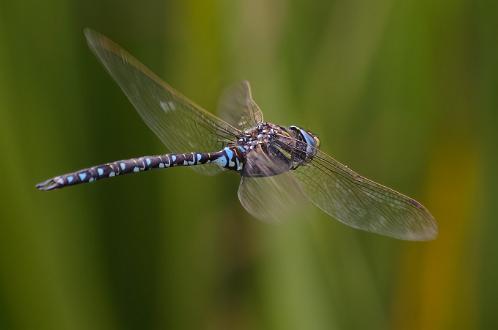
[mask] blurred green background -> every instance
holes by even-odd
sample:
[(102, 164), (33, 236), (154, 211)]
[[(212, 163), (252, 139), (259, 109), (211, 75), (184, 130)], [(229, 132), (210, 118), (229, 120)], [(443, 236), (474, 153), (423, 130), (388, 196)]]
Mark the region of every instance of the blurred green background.
[[(485, 0), (421, 1), (414, 0), (268, 1), (151, 1), (0, 0), (0, 269), (0, 329), (498, 329), (498, 43), (498, 2)], [(251, 80), (254, 97), (270, 121), (304, 126), (320, 135), (323, 149), (361, 173), (418, 199), (430, 209), (441, 227), (438, 239), (427, 243), (404, 242), (350, 229), (314, 209), (306, 219), (275, 226), (254, 221), (237, 202), (237, 175), (203, 177), (186, 168), (144, 173), (48, 193), (36, 191), (33, 185), (52, 176), (107, 161), (164, 152), (160, 142), (142, 122), (115, 83), (88, 50), (81, 30), (88, 26), (114, 39), (177, 89), (213, 113), (223, 87), (240, 79)]]

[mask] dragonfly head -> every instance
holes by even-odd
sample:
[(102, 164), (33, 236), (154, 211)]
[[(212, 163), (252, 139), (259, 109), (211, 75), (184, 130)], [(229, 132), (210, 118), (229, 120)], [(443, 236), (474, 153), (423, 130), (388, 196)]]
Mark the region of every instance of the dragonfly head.
[(289, 129), (294, 132), (296, 138), (300, 141), (304, 142), (306, 146), (305, 150), (306, 154), (306, 158), (311, 159), (316, 153), (320, 145), (320, 141), (318, 137), (309, 131), (303, 129), (293, 125), (289, 127)]

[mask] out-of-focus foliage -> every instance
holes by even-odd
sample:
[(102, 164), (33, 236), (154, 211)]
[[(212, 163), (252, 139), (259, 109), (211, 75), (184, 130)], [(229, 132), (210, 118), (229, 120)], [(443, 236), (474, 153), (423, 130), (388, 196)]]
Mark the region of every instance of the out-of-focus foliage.
[[(0, 0), (0, 284), (0, 329), (489, 329), (498, 328), (498, 173), (498, 2), (477, 0), (435, 1), (398, 0), (272, 1), (150, 1)], [(310, 210), (305, 219), (276, 226), (256, 222), (239, 206), (236, 193), (238, 178), (233, 173), (209, 178), (181, 168), (135, 175), (48, 193), (36, 191), (33, 184), (52, 176), (94, 164), (146, 154), (160, 153), (164, 150), (84, 44), (82, 29), (88, 26), (114, 39), (179, 90), (214, 113), (222, 87), (240, 79), (251, 80), (254, 96), (269, 121), (305, 126), (320, 135), (322, 148), (361, 173), (420, 200), (431, 210), (441, 226), (438, 240), (426, 243), (404, 242), (356, 231), (329, 219), (317, 210)]]

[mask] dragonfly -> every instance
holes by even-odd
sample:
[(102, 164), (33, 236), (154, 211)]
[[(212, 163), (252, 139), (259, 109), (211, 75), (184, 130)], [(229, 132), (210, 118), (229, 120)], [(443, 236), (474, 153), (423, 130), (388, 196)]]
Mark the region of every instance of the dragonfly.
[(292, 206), (310, 202), (330, 216), (351, 227), (403, 240), (421, 241), (435, 239), (438, 231), (436, 220), (423, 205), (415, 200), (358, 174), (321, 150), (318, 136), (301, 127), (293, 125), (287, 127), (264, 121), (262, 111), (253, 99), (249, 82), (243, 81), (228, 88), (220, 98), (219, 109), (222, 119), (205, 110), (171, 87), (116, 43), (99, 33), (89, 29), (84, 30), (89, 47), (123, 91), (145, 123), (159, 138), (170, 153), (121, 160), (94, 166), (52, 178), (36, 185), (39, 190), (51, 190), (123, 175), (158, 169), (186, 166), (202, 174), (213, 175), (223, 171), (234, 171), (240, 175), (238, 198), (243, 207), (254, 217), (266, 221), (279, 221)]

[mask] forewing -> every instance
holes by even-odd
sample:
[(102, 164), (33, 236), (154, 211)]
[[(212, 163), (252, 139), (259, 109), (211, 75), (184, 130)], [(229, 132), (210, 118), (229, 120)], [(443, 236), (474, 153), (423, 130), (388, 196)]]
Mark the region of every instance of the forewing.
[[(236, 128), (211, 114), (195, 104), (163, 81), (136, 59), (118, 45), (104, 36), (94, 31), (86, 29), (85, 34), (90, 48), (124, 92), (139, 114), (152, 131), (157, 135), (170, 152), (189, 152), (193, 151), (210, 152), (221, 149), (224, 144), (235, 139), (239, 132)], [(213, 174), (222, 169), (218, 167), (194, 166), (193, 169), (206, 174)]]
[(397, 238), (407, 240), (427, 240), (434, 239), (437, 235), (437, 225), (433, 217), (425, 207), (416, 201), (391, 189), (374, 182), (359, 175), (323, 152), (318, 151), (312, 162), (302, 166), (293, 171), (299, 182), (305, 194), (315, 205), (331, 216), (351, 227)]
[[(299, 185), (288, 171), (279, 171), (277, 167), (282, 166), (282, 170), (286, 165), (277, 160), (269, 158), (263, 154), (249, 153), (245, 163), (253, 162), (257, 159), (259, 168), (264, 175), (265, 171), (269, 176), (254, 177), (242, 176), (238, 192), (239, 199), (244, 208), (253, 216), (263, 221), (272, 222), (280, 222), (290, 217), (298, 211), (300, 207), (305, 205), (307, 201), (300, 188)], [(270, 175), (275, 171), (283, 173), (276, 175)]]
[(259, 107), (252, 98), (250, 85), (248, 81), (241, 81), (227, 88), (219, 99), (218, 112), (222, 118), (232, 125), (242, 130), (245, 130), (255, 126), (259, 123), (263, 121), (263, 115)]

